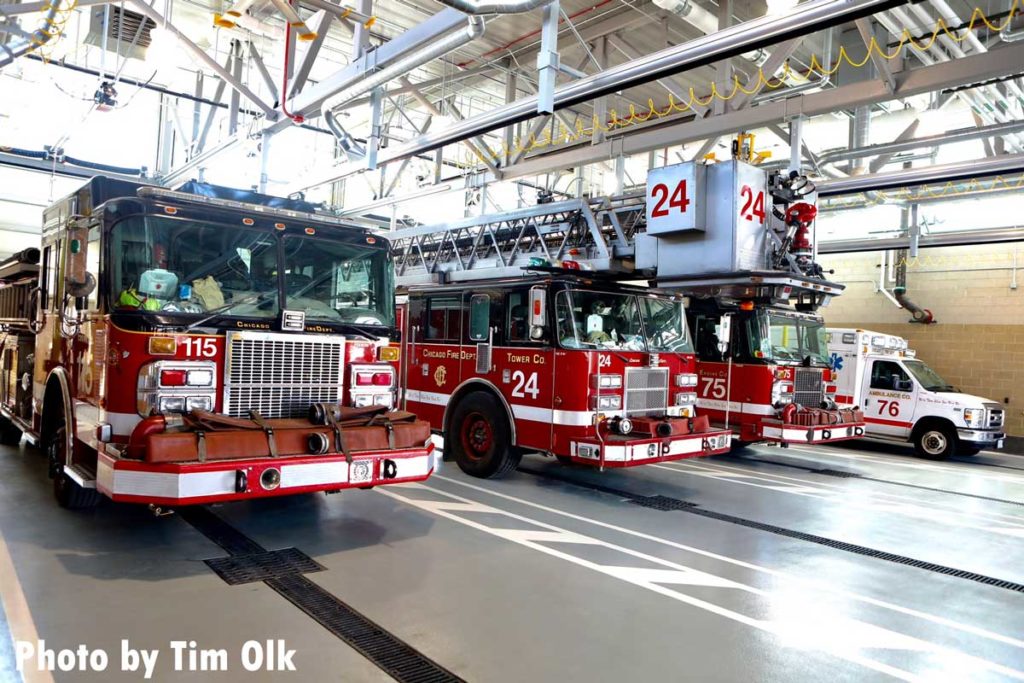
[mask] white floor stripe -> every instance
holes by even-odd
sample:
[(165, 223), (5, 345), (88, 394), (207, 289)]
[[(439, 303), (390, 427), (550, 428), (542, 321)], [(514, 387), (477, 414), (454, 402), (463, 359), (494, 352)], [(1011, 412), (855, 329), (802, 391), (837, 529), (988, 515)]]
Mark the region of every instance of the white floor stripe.
[(713, 467), (699, 465), (675, 467), (673, 463), (647, 465), (649, 467), (669, 471), (679, 475), (695, 476), (725, 481), (734, 484), (802, 496), (877, 513), (895, 514), (911, 518), (917, 521), (928, 521), (947, 526), (951, 526), (1006, 535), (999, 527), (969, 523), (964, 514), (904, 503), (858, 500), (840, 492), (821, 487), (817, 488), (785, 484), (764, 478), (759, 479), (770, 483), (758, 483), (759, 476), (746, 474), (748, 481), (735, 477), (720, 478), (717, 470)]
[(520, 505), (549, 513), (669, 547), (695, 554), (767, 575), (785, 582), (798, 593), (810, 589), (847, 598), (947, 627), (994, 641), (1024, 649), (1024, 640), (1011, 637), (971, 625), (838, 588), (834, 585), (800, 577), (778, 570), (698, 548), (642, 532), (557, 509), (466, 482), (439, 475), (431, 478), (441, 480)]
[[(1024, 672), (968, 654), (868, 623), (856, 621), (838, 613), (827, 613), (820, 605), (809, 602), (802, 607), (787, 596), (784, 604), (774, 605), (772, 613), (781, 617), (769, 620), (755, 618), (703, 599), (697, 598), (656, 583), (659, 573), (629, 572), (624, 575), (620, 566), (607, 566), (573, 555), (569, 552), (541, 545), (525, 536), (510, 535), (508, 529), (494, 528), (473, 520), (465, 519), (423, 501), (405, 496), (394, 490), (378, 490), (382, 494), (486, 533), (507, 539), (537, 551), (621, 580), (672, 599), (780, 637), (783, 643), (806, 649), (808, 644), (830, 654), (873, 670), (907, 681), (927, 680), (929, 678), (871, 658), (860, 651), (866, 648), (898, 649), (924, 652), (942, 657), (944, 666), (957, 665), (996, 672), (1018, 680), (1024, 680)], [(693, 572), (699, 576), (713, 577), (724, 582), (723, 587), (735, 588), (778, 601), (776, 594), (687, 567), (644, 553), (593, 538), (592, 543), (683, 573)], [(555, 526), (503, 510), (492, 508), (486, 511), (495, 513), (555, 532), (573, 533)], [(461, 502), (475, 502), (427, 485), (426, 489)]]
[[(14, 643), (19, 641), (32, 643), (34, 647), (40, 640), (29, 608), (4, 538), (0, 534), (0, 598)], [(51, 672), (38, 672), (33, 665), (21, 673), (25, 683), (54, 683)], [(15, 649), (12, 642), (12, 651)], [(12, 662), (12, 668), (16, 664)]]

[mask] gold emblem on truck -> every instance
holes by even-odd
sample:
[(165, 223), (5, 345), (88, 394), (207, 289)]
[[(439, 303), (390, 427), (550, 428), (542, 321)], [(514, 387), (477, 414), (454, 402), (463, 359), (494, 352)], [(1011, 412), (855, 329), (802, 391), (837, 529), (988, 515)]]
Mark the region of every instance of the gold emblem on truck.
[(442, 387), (446, 382), (446, 368), (443, 366), (438, 366), (434, 373), (434, 379), (438, 387)]

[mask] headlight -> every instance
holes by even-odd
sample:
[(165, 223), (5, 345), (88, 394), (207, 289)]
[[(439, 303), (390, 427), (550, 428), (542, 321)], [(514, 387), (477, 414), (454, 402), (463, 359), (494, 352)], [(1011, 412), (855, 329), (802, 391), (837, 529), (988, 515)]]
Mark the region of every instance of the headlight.
[(965, 409), (963, 412), (964, 419), (967, 426), (972, 427), (981, 427), (984, 423), (984, 409)]
[(594, 382), (597, 388), (605, 389), (612, 388), (622, 388), (622, 376), (614, 374), (603, 374), (601, 375), (595, 375)]
[(697, 396), (695, 393), (677, 393), (675, 396), (675, 405), (679, 406), (696, 404)]
[(693, 387), (697, 385), (698, 381), (698, 376), (695, 374), (679, 374), (675, 376), (675, 381), (676, 387)]
[(615, 395), (603, 395), (592, 398), (592, 406), (598, 410), (617, 410), (621, 409), (621, 396)]
[(788, 382), (779, 382), (777, 381), (773, 383), (772, 390), (772, 405), (782, 403), (784, 404), (793, 402), (793, 385)]
[(186, 408), (186, 398), (181, 396), (161, 396), (158, 400), (158, 409), (160, 413), (175, 412), (185, 412)]

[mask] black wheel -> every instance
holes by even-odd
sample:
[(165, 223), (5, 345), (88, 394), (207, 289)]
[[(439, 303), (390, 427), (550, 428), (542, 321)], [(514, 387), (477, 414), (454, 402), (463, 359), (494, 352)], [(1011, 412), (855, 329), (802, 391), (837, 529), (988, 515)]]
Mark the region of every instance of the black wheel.
[(0, 417), (0, 445), (15, 446), (20, 443), (22, 436), (22, 432), (16, 425), (5, 418)]
[(481, 478), (499, 478), (507, 475), (518, 467), (522, 453), (511, 444), (511, 430), (501, 405), (491, 393), (476, 391), (464, 396), (454, 410), (445, 439), (445, 447), (450, 451), (459, 467), (467, 474)]
[(952, 427), (938, 424), (936, 425), (929, 425), (919, 430), (914, 441), (915, 449), (920, 456), (930, 459), (940, 460), (948, 458), (956, 452), (957, 438), (956, 433)]
[(965, 442), (960, 442), (957, 448), (957, 454), (963, 456), (974, 456), (978, 454), (981, 450), (981, 448), (971, 445), (967, 445), (963, 443)]
[(53, 484), (54, 495), (59, 505), (66, 509), (88, 509), (97, 506), (101, 500), (102, 496), (96, 489), (82, 487), (68, 476), (65, 472), (65, 464), (68, 460), (67, 455), (66, 430), (63, 424), (63, 415), (59, 415), (59, 422), (61, 426), (55, 430), (46, 443), (46, 452)]
[(561, 465), (566, 466), (570, 466), (574, 465), (574, 463), (570, 456), (562, 455), (556, 455), (555, 457)]

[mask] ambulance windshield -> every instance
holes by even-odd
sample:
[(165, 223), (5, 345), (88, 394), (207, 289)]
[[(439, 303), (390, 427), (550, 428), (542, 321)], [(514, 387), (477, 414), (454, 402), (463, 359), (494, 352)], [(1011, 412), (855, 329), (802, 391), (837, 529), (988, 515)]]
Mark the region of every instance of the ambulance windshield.
[[(113, 309), (197, 315), (197, 320), (226, 316), (257, 318), (277, 318), (282, 308), (303, 311), (307, 320), (387, 327), (393, 324), (393, 277), (386, 250), (324, 238), (279, 234), (261, 230), (156, 216), (132, 216), (121, 221), (112, 228), (110, 283)], [(282, 287), (286, 297), (283, 307), (279, 301)]]
[(767, 314), (767, 335), (762, 336), (757, 347), (753, 349), (755, 357), (786, 363), (802, 363), (807, 362), (813, 365), (829, 366), (830, 362), (827, 344), (827, 335), (823, 322), (818, 320), (773, 314)]
[(930, 367), (922, 361), (918, 360), (904, 359), (903, 364), (925, 389), (929, 391), (955, 391), (954, 387), (950, 385)]
[(556, 301), (556, 313), (560, 344), (566, 348), (661, 352), (690, 353), (693, 348), (686, 330), (685, 315), (682, 302), (667, 298), (618, 293), (573, 290), (560, 292)]

